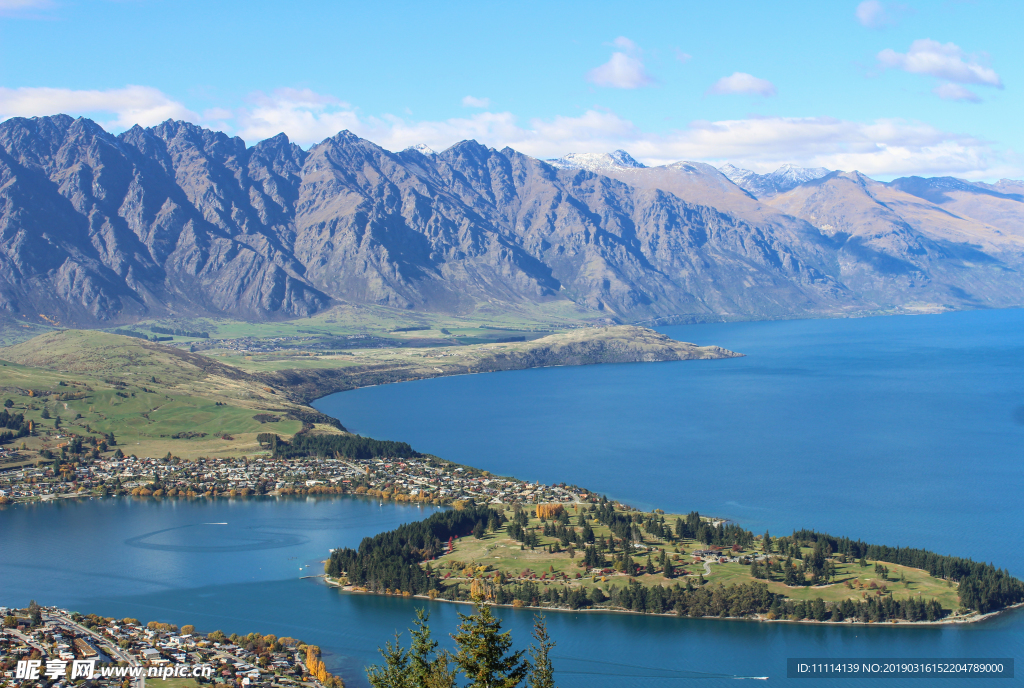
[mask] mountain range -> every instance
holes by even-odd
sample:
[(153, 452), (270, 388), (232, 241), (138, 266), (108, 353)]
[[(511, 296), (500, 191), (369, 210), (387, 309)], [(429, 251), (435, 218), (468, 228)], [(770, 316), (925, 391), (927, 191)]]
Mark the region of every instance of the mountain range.
[(438, 154), (423, 145), (394, 153), (345, 131), (304, 150), (281, 134), (248, 147), (241, 139), (177, 120), (112, 135), (90, 119), (59, 115), (0, 122), (0, 313), (76, 327), (112, 326), (157, 317), (219, 315), (251, 320), (305, 316), (340, 303), (372, 304), (467, 315), (484, 304), (496, 308), (562, 301), (621, 322), (789, 317), (902, 310), (1019, 306), (1024, 304), (1024, 182), (1008, 180), (989, 185), (952, 178), (905, 177), (884, 184), (859, 173), (786, 167), (766, 175), (691, 161), (647, 168), (622, 150), (607, 155), (577, 154), (547, 161), (465, 140)]

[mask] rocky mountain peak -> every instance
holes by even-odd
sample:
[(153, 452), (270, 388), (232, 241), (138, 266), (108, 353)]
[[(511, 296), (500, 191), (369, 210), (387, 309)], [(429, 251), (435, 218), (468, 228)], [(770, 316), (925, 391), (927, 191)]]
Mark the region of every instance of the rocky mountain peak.
[[(470, 139), (438, 153), (417, 146), (397, 154), (344, 130), (305, 151), (280, 134), (248, 147), (241, 139), (185, 122), (168, 121), (151, 128), (133, 127), (115, 138), (91, 121), (59, 116), (0, 122), (0, 313), (80, 326), (112, 325), (171, 314), (259, 319), (308, 315), (340, 301), (467, 314), (479, 309), (526, 309), (552, 302), (622, 320), (701, 320), (723, 316), (759, 318), (899, 308), (902, 303), (997, 307), (1024, 304), (1024, 206), (1017, 182), (983, 185), (945, 179), (886, 185), (859, 174), (785, 166), (768, 175), (691, 161), (647, 168), (626, 153), (572, 154), (547, 164), (509, 148), (495, 150)], [(757, 187), (769, 200), (757, 200), (748, 189)]]

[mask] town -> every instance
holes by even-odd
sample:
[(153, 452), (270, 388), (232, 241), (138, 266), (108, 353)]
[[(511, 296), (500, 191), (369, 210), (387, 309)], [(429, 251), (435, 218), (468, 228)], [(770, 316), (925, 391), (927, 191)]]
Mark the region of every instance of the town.
[(24, 609), (0, 608), (3, 624), (0, 640), (0, 686), (19, 684), (26, 680), (62, 684), (86, 679), (98, 686), (134, 686), (144, 688), (146, 678), (187, 678), (196, 682), (274, 688), (342, 688), (342, 681), (326, 672), (318, 648), (295, 639), (255, 633), (226, 636), (221, 630), (199, 635), (191, 625), (178, 626), (154, 621), (144, 625), (134, 618), (115, 619), (40, 606), (33, 601)]
[(84, 455), (77, 463), (61, 463), (58, 471), (44, 464), (0, 472), (0, 503), (125, 495), (148, 497), (244, 497), (256, 495), (365, 494), (373, 497), (444, 505), (465, 502), (498, 504), (583, 501), (591, 498), (590, 492), (565, 484), (547, 486), (506, 477), (500, 477), (432, 457), (348, 459), (339, 455), (280, 458), (270, 454), (233, 458), (201, 458), (192, 462), (169, 455), (159, 458), (125, 455), (118, 449), (109, 455)]

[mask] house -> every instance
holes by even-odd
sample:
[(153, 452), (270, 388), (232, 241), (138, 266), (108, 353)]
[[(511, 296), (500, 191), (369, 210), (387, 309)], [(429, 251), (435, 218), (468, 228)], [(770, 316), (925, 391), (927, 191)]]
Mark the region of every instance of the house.
[(87, 641), (83, 638), (76, 638), (74, 641), (74, 647), (81, 658), (88, 659), (98, 657), (98, 653), (95, 647), (94, 647)]

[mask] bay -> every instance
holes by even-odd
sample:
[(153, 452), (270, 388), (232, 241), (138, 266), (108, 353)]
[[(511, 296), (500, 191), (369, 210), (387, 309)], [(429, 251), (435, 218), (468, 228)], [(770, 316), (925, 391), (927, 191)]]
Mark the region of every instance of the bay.
[[(257, 632), (296, 637), (322, 646), (328, 668), (354, 687), (366, 688), (364, 666), (380, 660), (376, 649), (400, 630), (406, 642), (416, 607), (428, 607), (435, 636), (447, 647), (464, 605), (343, 593), (304, 576), (317, 572), (329, 546), (354, 546), (366, 535), (424, 516), (429, 510), (350, 497), (312, 499), (166, 500), (124, 498), (13, 506), (0, 510), (3, 555), (0, 559), (0, 604), (24, 606), (31, 599), (83, 612), (197, 626), (200, 631)], [(554, 652), (559, 687), (677, 685), (683, 679), (710, 686), (732, 686), (737, 678), (767, 676), (777, 683), (842, 686), (845, 680), (824, 681), (786, 680), (787, 657), (1018, 657), (1024, 640), (1024, 614), (1017, 611), (980, 624), (952, 627), (838, 626), (673, 618), (615, 613), (547, 613), (548, 628), (558, 644)], [(531, 610), (496, 609), (521, 649), (527, 644), (534, 616)], [(885, 685), (916, 685), (915, 679)], [(972, 685), (965, 681), (948, 681), (949, 685)]]
[(760, 534), (766, 529), (779, 536), (804, 527), (895, 546), (913, 546), (990, 561), (1024, 577), (1024, 552), (1017, 526), (1024, 518), (1024, 374), (1024, 310), (1000, 310), (913, 316), (744, 323), (660, 328), (673, 339), (724, 346), (747, 356), (725, 360), (551, 368), (446, 378), (361, 389), (323, 398), (315, 406), (340, 419), (354, 432), (384, 439), (403, 439), (415, 448), (461, 463), (529, 480), (575, 483), (641, 508), (699, 512), (732, 519)]
[[(560, 368), (449, 378), (360, 390), (324, 398), (316, 405), (361, 434), (409, 441), (417, 449), (486, 469), (544, 482), (572, 481), (644, 508), (697, 509), (780, 535), (798, 527), (813, 527), (878, 542), (925, 547), (987, 560), (1024, 576), (1024, 555), (1020, 541), (1024, 396), (1024, 312), (1013, 310), (911, 317), (725, 324), (663, 329), (676, 339), (718, 344), (747, 354), (746, 358), (718, 361)], [(25, 605), (30, 598), (79, 610), (237, 632), (260, 631), (303, 638), (325, 648), (328, 666), (353, 686), (366, 686), (361, 667), (376, 660), (376, 647), (410, 624), (417, 604), (431, 607), (432, 626), (443, 642), (457, 622), (458, 605), (340, 593), (304, 576), (316, 573), (329, 547), (357, 545), (360, 538), (427, 515), (430, 510), (357, 498), (320, 499), (98, 500), (8, 507), (0, 511), (0, 604)], [(548, 613), (560, 687), (675, 685), (685, 678), (723, 687), (741, 676), (769, 676), (776, 682), (811, 685), (785, 679), (786, 657), (1016, 657), (1024, 646), (1024, 613), (1018, 610), (978, 625), (908, 628), (694, 620), (607, 613)], [(498, 611), (522, 647), (527, 641), (533, 612), (504, 609)], [(919, 685), (910, 678), (885, 685)], [(970, 680), (949, 680), (948, 685), (973, 685)], [(844, 685), (839, 679), (812, 685)]]

